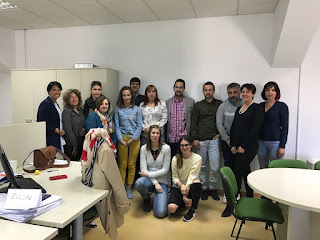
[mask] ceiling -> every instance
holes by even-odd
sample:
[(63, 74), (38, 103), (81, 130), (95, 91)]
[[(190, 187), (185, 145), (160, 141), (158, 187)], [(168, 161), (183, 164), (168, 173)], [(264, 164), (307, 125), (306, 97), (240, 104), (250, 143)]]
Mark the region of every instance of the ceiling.
[(269, 13), (274, 12), (279, 0), (5, 0), (19, 7), (18, 8), (6, 10), (0, 10), (0, 25), (15, 30), (53, 28), (82, 26), (116, 24), (121, 23), (141, 22), (182, 19), (242, 15), (250, 14)]

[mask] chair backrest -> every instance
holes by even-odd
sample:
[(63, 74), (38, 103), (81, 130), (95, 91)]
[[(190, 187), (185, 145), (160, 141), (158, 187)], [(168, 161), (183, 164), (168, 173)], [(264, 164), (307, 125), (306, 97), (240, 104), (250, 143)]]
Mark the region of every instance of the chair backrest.
[(236, 198), (238, 191), (237, 185), (234, 173), (233, 172), (230, 167), (224, 167), (220, 169), (220, 174), (222, 181), (223, 186), (227, 200), (227, 204), (231, 207), (234, 208), (236, 204)]
[(277, 159), (279, 160), (274, 160), (269, 163), (268, 168), (293, 168), (308, 169), (307, 163), (303, 161), (299, 160), (289, 159)]
[(314, 169), (316, 170), (320, 170), (320, 161), (319, 161), (315, 163), (315, 165)]

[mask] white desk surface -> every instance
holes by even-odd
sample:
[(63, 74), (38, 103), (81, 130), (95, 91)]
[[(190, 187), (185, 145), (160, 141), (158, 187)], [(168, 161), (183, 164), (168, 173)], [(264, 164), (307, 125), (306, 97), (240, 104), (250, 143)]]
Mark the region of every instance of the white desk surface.
[(58, 229), (34, 225), (30, 224), (14, 222), (12, 221), (0, 219), (0, 233), (1, 239), (20, 240), (49, 240), (56, 236), (58, 233)]
[[(23, 176), (32, 178), (46, 189), (48, 194), (58, 195), (63, 197), (61, 205), (30, 220), (29, 223), (51, 227), (63, 228), (97, 203), (108, 195), (109, 191), (107, 190), (101, 190), (88, 187), (81, 183), (81, 162), (71, 162), (69, 167), (65, 168), (54, 168), (62, 171), (49, 172), (47, 171), (55, 169), (42, 170), (39, 175), (31, 174), (26, 174)], [(63, 173), (69, 177), (65, 179), (53, 180), (54, 181), (48, 180), (50, 176), (62, 175)]]
[(305, 169), (283, 168), (268, 168), (255, 171), (249, 174), (248, 179), (249, 185), (256, 191), (264, 196), (276, 201), (293, 207), (320, 213), (320, 171)]

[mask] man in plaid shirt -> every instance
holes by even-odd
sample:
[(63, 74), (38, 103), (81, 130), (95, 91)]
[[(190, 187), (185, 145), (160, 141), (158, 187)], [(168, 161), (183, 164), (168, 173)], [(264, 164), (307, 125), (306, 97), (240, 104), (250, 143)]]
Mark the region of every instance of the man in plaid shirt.
[(177, 79), (173, 87), (173, 90), (175, 94), (172, 98), (168, 99), (166, 102), (168, 113), (168, 121), (166, 127), (166, 141), (171, 148), (171, 155), (172, 157), (176, 155), (178, 146), (178, 142), (181, 136), (186, 135), (190, 135), (190, 130), (192, 109), (195, 102), (191, 97), (184, 96), (185, 85), (185, 81), (182, 79)]

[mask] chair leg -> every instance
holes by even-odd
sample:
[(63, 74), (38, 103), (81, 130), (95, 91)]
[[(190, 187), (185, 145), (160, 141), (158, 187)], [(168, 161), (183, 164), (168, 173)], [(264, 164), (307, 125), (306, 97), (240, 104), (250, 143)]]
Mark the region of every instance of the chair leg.
[(269, 226), (269, 225), (266, 221), (265, 228), (267, 231)]
[(274, 228), (273, 223), (271, 225), (273, 233), (274, 239), (276, 240), (276, 236)]
[(237, 240), (238, 240), (238, 238), (240, 234), (241, 229), (244, 222), (244, 220), (242, 220), (240, 226), (236, 239)]
[(231, 237), (233, 237), (233, 233), (238, 219), (236, 218), (234, 225), (232, 230)]

